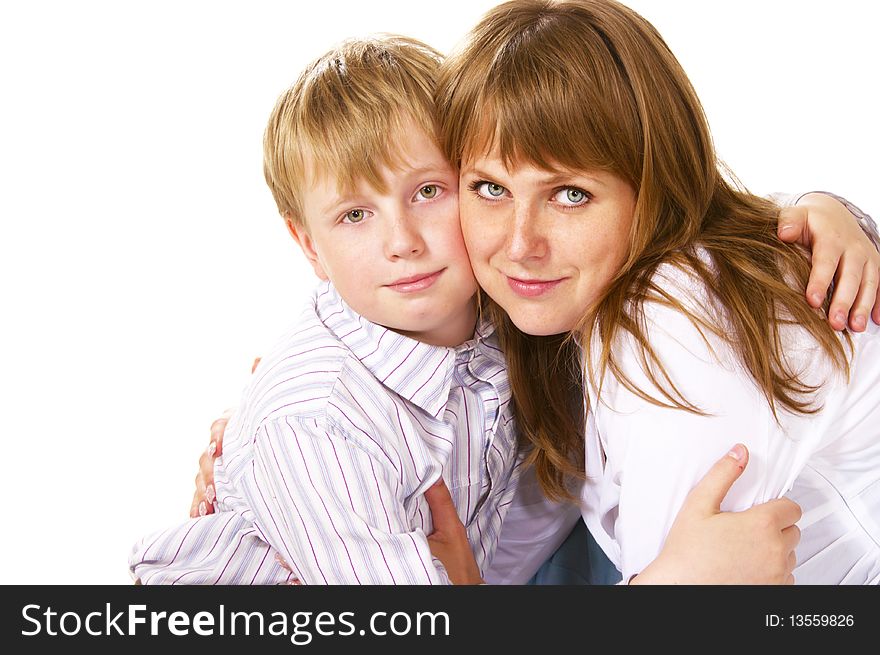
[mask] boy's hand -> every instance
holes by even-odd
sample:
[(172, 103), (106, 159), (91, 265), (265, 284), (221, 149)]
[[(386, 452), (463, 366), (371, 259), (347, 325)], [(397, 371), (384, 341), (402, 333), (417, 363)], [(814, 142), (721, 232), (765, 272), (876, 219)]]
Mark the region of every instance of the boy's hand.
[(797, 206), (783, 209), (779, 218), (778, 237), (785, 242), (797, 243), (811, 250), (812, 270), (806, 292), (808, 303), (814, 307), (821, 307), (833, 279), (835, 285), (828, 316), (829, 323), (835, 330), (843, 330), (848, 326), (854, 333), (866, 330), (869, 313), (876, 324), (880, 324), (880, 293), (877, 288), (880, 277), (880, 255), (851, 212), (839, 201), (823, 193), (810, 193), (798, 200)]
[(748, 460), (747, 448), (740, 444), (714, 465), (687, 497), (673, 524), (660, 555), (641, 573), (631, 580), (629, 584), (794, 584), (792, 572), (796, 565), (795, 549), (801, 533), (795, 523), (801, 516), (800, 506), (786, 498), (773, 500), (741, 512), (721, 512), (720, 504), (734, 482), (741, 474)]
[[(194, 493), (190, 511), (191, 518), (214, 513), (214, 501), (216, 497), (213, 473), (214, 459), (222, 454), (222, 445), (225, 429), (233, 410), (228, 408), (221, 417), (212, 422), (210, 431), (211, 435), (209, 445), (199, 458), (199, 470), (195, 478), (196, 489)], [(259, 357), (254, 360), (251, 373), (254, 372), (260, 361)]]
[(429, 546), (433, 555), (443, 563), (450, 580), (454, 585), (483, 584), (484, 582), (470, 547), (464, 527), (459, 518), (454, 506), (449, 491), (441, 477), (436, 483), (424, 493), (431, 512), (434, 530), (428, 537)]

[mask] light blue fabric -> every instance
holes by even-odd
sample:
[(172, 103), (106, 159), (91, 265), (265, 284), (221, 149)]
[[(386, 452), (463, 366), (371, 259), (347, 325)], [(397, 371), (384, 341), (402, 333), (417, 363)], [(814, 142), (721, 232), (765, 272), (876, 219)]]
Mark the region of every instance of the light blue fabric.
[(621, 581), (621, 574), (605, 555), (601, 548), (595, 541), (582, 520), (577, 522), (569, 536), (548, 560), (540, 568), (527, 584), (544, 585), (612, 585)]

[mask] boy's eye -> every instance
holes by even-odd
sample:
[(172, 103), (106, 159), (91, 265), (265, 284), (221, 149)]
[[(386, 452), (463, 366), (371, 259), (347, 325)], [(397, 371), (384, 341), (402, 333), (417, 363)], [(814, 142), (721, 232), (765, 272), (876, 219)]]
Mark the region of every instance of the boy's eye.
[(422, 198), (427, 199), (433, 199), (438, 195), (439, 191), (437, 185), (425, 185), (419, 190), (419, 194)]
[(353, 209), (346, 213), (343, 217), (343, 222), (354, 223), (358, 223), (362, 221), (366, 216), (366, 211), (362, 209)]
[(553, 199), (556, 202), (567, 207), (578, 207), (587, 203), (591, 197), (586, 191), (575, 187), (567, 187), (560, 190), (554, 194)]
[(496, 199), (502, 197), (506, 191), (505, 187), (491, 182), (478, 182), (471, 185), (472, 190), (476, 191), (478, 195), (488, 199)]

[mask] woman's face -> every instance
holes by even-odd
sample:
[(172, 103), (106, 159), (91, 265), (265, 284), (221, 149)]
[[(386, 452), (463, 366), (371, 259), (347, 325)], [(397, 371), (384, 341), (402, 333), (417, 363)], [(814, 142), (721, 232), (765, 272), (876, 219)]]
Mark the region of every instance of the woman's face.
[(460, 202), (462, 230), (475, 276), (482, 287), (507, 313), (517, 328), (531, 335), (554, 335), (573, 329), (591, 304), (600, 296), (626, 259), (636, 198), (634, 190), (627, 182), (613, 174), (599, 171), (551, 172), (525, 164), (509, 170), (495, 152), (464, 163), (460, 175)]

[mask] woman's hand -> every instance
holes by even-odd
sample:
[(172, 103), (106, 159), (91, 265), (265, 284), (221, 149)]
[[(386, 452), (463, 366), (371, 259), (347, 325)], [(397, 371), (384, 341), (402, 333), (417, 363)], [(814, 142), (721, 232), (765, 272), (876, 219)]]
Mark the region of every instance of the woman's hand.
[(216, 497), (214, 484), (213, 471), (214, 458), (222, 454), (222, 444), (225, 428), (232, 413), (231, 408), (212, 423), (210, 431), (211, 436), (208, 447), (201, 455), (199, 461), (199, 470), (195, 478), (196, 489), (193, 496), (189, 517), (194, 518), (214, 513), (214, 501)]
[(455, 585), (480, 584), (484, 582), (470, 547), (465, 529), (458, 516), (447, 487), (441, 478), (424, 493), (431, 512), (434, 530), (428, 537), (429, 546), (433, 555), (443, 563), (450, 581)]
[[(195, 478), (196, 487), (191, 504), (190, 517), (194, 518), (214, 513), (214, 501), (216, 497), (213, 472), (214, 459), (222, 454), (222, 445), (225, 429), (233, 410), (229, 409), (224, 412), (222, 416), (212, 423), (210, 431), (210, 443), (199, 459), (199, 470)], [(260, 358), (256, 358), (252, 364), (252, 374), (260, 362)]]
[(770, 501), (741, 512), (721, 512), (720, 504), (732, 485), (742, 472), (748, 460), (747, 449), (740, 444), (715, 464), (687, 497), (668, 535), (661, 553), (645, 570), (631, 580), (629, 584), (794, 584), (792, 572), (796, 565), (795, 549), (801, 533), (795, 523), (802, 516), (798, 504), (786, 498)]
[(880, 324), (880, 292), (877, 285), (880, 280), (880, 255), (851, 212), (835, 198), (823, 193), (810, 193), (799, 199), (796, 206), (783, 209), (780, 215), (778, 229), (779, 238), (786, 242), (797, 243), (811, 250), (812, 270), (806, 292), (808, 303), (814, 307), (821, 307), (833, 279), (835, 286), (828, 315), (831, 326), (838, 331), (848, 327), (856, 333), (866, 330), (869, 313), (876, 324)]

